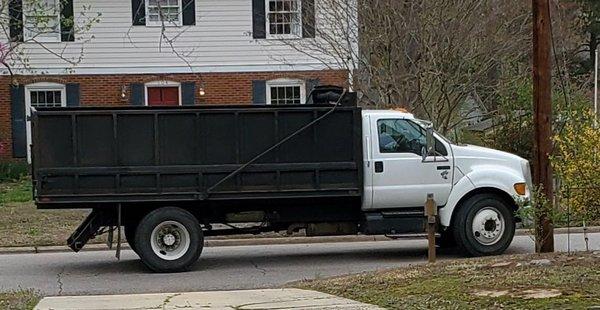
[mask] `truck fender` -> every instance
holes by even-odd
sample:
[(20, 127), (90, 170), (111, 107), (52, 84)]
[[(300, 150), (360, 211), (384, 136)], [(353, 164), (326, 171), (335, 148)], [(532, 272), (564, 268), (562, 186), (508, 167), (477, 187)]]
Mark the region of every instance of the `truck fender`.
[(472, 192), (481, 189), (489, 189), (493, 192), (502, 192), (514, 202), (514, 198), (517, 194), (512, 186), (516, 183), (524, 182), (524, 180), (516, 174), (506, 169), (479, 169), (469, 173), (455, 184), (449, 197), (447, 204), (439, 210), (440, 224), (446, 227), (450, 226), (454, 210), (458, 207), (461, 200)]
[(462, 197), (463, 197), (470, 192), (475, 189), (474, 184), (470, 181), (468, 177), (463, 176), (453, 187), (445, 206), (439, 209), (439, 217), (441, 225), (447, 227), (450, 225), (451, 219), (454, 209)]

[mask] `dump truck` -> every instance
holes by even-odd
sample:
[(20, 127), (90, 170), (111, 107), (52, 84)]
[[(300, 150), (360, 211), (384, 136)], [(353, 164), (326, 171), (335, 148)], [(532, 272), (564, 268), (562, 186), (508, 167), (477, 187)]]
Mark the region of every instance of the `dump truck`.
[(512, 241), (518, 219), (515, 212), (530, 197), (531, 175), (528, 161), (515, 155), (482, 147), (456, 144), (434, 130), (430, 123), (402, 110), (364, 110), (357, 106), (356, 94), (337, 87), (318, 87), (311, 93), (309, 103), (300, 105), (214, 105), (171, 107), (88, 107), (42, 108), (32, 111), (32, 177), (35, 203), (39, 209), (92, 209), (90, 213), (66, 242), (76, 253), (91, 239), (103, 233), (120, 238), (121, 231), (132, 249), (149, 269), (156, 272), (176, 272), (188, 269), (199, 259), (205, 237), (211, 236), (303, 231), (309, 236), (356, 235), (418, 236), (423, 234), (427, 223), (423, 208), (430, 194), (437, 204), (439, 244), (457, 246), (463, 254), (474, 256), (502, 254)]

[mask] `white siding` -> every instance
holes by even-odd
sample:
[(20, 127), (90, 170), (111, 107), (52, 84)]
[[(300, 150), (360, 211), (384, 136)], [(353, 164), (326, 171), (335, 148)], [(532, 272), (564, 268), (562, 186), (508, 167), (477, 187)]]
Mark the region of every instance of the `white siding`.
[(98, 11), (102, 14), (100, 19), (85, 36), (90, 40), (84, 44), (85, 38), (78, 37), (76, 42), (56, 43), (46, 43), (45, 47), (58, 53), (69, 59), (78, 59), (83, 48), (83, 60), (75, 67), (35, 43), (26, 43), (23, 50), (27, 56), (31, 69), (30, 74), (43, 72), (88, 74), (105, 73), (170, 73), (203, 72), (224, 72), (321, 69), (326, 66), (320, 61), (303, 54), (280, 42), (269, 40), (254, 40), (251, 35), (252, 27), (252, 7), (251, 0), (196, 0), (196, 26), (171, 27), (167, 29), (168, 37), (182, 32), (175, 42), (175, 49), (180, 55), (184, 55), (185, 61), (176, 56), (170, 46), (165, 43), (160, 47), (160, 27), (132, 26), (131, 0), (75, 0), (75, 18), (79, 18), (84, 6), (92, 9), (85, 14), (95, 15)]

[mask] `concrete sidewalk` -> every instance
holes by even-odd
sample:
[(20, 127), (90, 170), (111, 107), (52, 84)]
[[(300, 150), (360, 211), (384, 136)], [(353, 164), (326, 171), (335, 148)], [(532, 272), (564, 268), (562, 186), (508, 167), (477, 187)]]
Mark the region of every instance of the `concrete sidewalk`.
[(65, 297), (49, 297), (42, 299), (35, 309), (40, 310), (113, 310), (120, 309), (124, 310), (143, 309), (219, 309), (239, 310), (276, 309), (280, 310), (289, 309), (343, 309), (358, 310), (383, 309), (378, 307), (323, 293), (313, 291), (297, 289), (265, 289), (259, 290), (225, 291), (161, 294), (117, 295)]

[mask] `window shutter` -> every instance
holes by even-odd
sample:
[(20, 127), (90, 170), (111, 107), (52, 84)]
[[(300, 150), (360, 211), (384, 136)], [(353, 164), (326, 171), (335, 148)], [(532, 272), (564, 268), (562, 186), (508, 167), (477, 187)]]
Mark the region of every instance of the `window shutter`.
[(194, 105), (195, 103), (195, 93), (196, 91), (195, 82), (183, 82), (181, 85), (181, 92), (182, 96), (181, 101), (182, 105)]
[(27, 139), (26, 126), (25, 99), (25, 89), (23, 85), (16, 86), (12, 85), (11, 88), (11, 114), (12, 136), (12, 141), (13, 157), (18, 158), (23, 158), (27, 157)]
[(23, 42), (23, 21), (22, 4), (22, 0), (9, 0), (9, 19), (10, 17), (9, 23), (10, 41), (15, 42)]
[(315, 38), (316, 29), (315, 28), (315, 0), (302, 0), (302, 19), (303, 23), (302, 28), (302, 33), (304, 38)]
[(306, 80), (306, 94), (307, 98), (306, 99), (306, 103), (308, 103), (312, 102), (311, 95), (312, 90), (317, 86), (320, 85), (320, 80), (318, 79), (310, 79)]
[(196, 23), (196, 15), (195, 0), (182, 0), (182, 7), (183, 25), (195, 25)]
[(75, 37), (74, 36), (74, 19), (73, 4), (73, 0), (64, 0), (60, 1), (61, 9), (60, 21), (61, 25), (61, 41), (64, 42), (74, 41)]
[(145, 4), (145, 0), (132, 0), (132, 23), (134, 26), (139, 25), (145, 26), (146, 24), (146, 20), (145, 13), (146, 15)]
[(132, 83), (130, 86), (131, 93), (130, 96), (130, 104), (136, 106), (141, 106), (145, 105), (144, 100), (145, 102), (145, 97), (144, 84), (138, 83)]
[(66, 105), (69, 107), (75, 107), (80, 106), (80, 84), (74, 83), (68, 83), (70, 84), (66, 84)]
[(253, 6), (252, 10), (253, 14), (253, 39), (262, 39), (266, 38), (266, 19), (265, 0), (252, 0), (252, 4)]
[(264, 80), (256, 80), (252, 82), (253, 90), (253, 98), (252, 103), (258, 105), (263, 105), (267, 103), (266, 96), (266, 81)]

